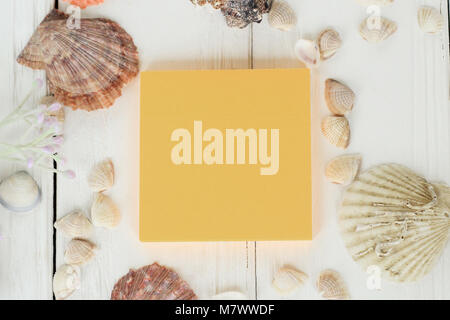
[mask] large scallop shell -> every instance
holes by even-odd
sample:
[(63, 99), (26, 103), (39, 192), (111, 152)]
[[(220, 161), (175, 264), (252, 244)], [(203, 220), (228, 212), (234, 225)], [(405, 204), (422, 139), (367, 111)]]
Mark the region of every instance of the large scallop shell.
[(291, 294), (293, 292), (303, 284), (308, 279), (308, 275), (301, 271), (289, 266), (284, 266), (277, 271), (274, 275), (273, 282), (272, 280), (272, 285), (280, 294), (285, 295)]
[(323, 134), (330, 143), (340, 148), (345, 149), (348, 147), (350, 138), (350, 126), (348, 121), (345, 117), (341, 116), (327, 116), (322, 122), (321, 129)]
[(320, 33), (317, 40), (322, 60), (326, 60), (334, 56), (342, 44), (342, 40), (339, 34), (336, 30), (330, 28), (325, 30)]
[(296, 57), (308, 67), (311, 68), (319, 67), (321, 59), (320, 50), (318, 44), (314, 41), (309, 40), (305, 39), (299, 39), (296, 43), (294, 50)]
[[(397, 31), (397, 24), (390, 20), (383, 17), (369, 17), (362, 22), (359, 29), (360, 34), (363, 38), (369, 42), (374, 43), (378, 43), (388, 38)], [(376, 20), (379, 19), (379, 21)]]
[(338, 81), (331, 79), (327, 79), (325, 83), (325, 98), (329, 109), (333, 114), (338, 115), (345, 115), (350, 112), (353, 108), (355, 99), (355, 95), (353, 91), (349, 87), (342, 83)]
[(89, 6), (96, 5), (100, 4), (104, 2), (104, 0), (65, 0), (63, 1), (68, 2), (72, 5), (74, 5), (79, 7), (82, 9), (84, 9)]
[(420, 27), (423, 32), (430, 34), (436, 34), (442, 31), (444, 27), (444, 18), (442, 14), (436, 8), (424, 6), (419, 9), (418, 14), (418, 22)]
[(131, 37), (116, 23), (107, 19), (81, 19), (79, 28), (67, 26), (68, 15), (54, 9), (39, 26), (27, 45), (17, 59), (18, 62), (34, 69), (45, 69), (50, 90), (54, 95), (57, 101), (74, 109), (80, 108), (89, 111), (97, 109), (110, 107), (121, 94), (122, 87), (138, 74), (139, 68), (138, 53)]
[(111, 300), (196, 300), (197, 296), (185, 281), (181, 279), (177, 273), (156, 263), (135, 270), (131, 270), (116, 283), (111, 294)]
[(353, 259), (364, 267), (378, 266), (383, 277), (398, 282), (414, 281), (419, 279), (429, 272), (438, 259), (447, 241), (450, 228), (450, 187), (436, 184), (431, 184), (408, 168), (397, 164), (383, 164), (375, 167), (361, 174), (348, 188), (344, 193), (339, 215), (341, 232), (345, 243)]
[(112, 199), (108, 196), (101, 193), (97, 193), (94, 200), (91, 210), (91, 218), (92, 222), (95, 226), (102, 227), (109, 229), (114, 229), (120, 223), (121, 217), (120, 211), (117, 206)]
[(57, 230), (62, 232), (64, 234), (69, 237), (76, 237), (87, 238), (92, 234), (93, 230), (93, 226), (89, 220), (82, 211), (77, 210), (73, 212), (66, 215), (57, 221), (55, 222), (54, 226)]
[(64, 258), (65, 263), (75, 265), (81, 265), (86, 263), (94, 257), (95, 253), (96, 245), (87, 240), (79, 239), (74, 239), (69, 242), (65, 251)]
[(393, 0), (355, 0), (362, 5), (367, 6), (375, 5), (376, 6), (384, 6), (392, 4), (395, 1)]
[(60, 266), (54, 275), (53, 280), (53, 290), (56, 300), (63, 300), (67, 298), (76, 290), (80, 288), (80, 267), (73, 265), (66, 265), (68, 264)]
[(271, 26), (282, 31), (288, 31), (294, 28), (297, 23), (297, 17), (294, 11), (288, 3), (284, 1), (280, 0), (275, 0), (272, 5), (271, 9), (268, 15), (268, 21)]
[(19, 171), (4, 179), (0, 184), (0, 204), (4, 206), (7, 209), (14, 212), (25, 212), (30, 211), (36, 207), (41, 201), (41, 191), (35, 180), (25, 171)]
[(327, 164), (325, 172), (326, 177), (333, 183), (346, 185), (353, 181), (357, 174), (359, 170), (361, 163), (361, 155), (350, 154), (352, 155), (344, 155), (336, 157)]
[(331, 300), (347, 300), (350, 298), (347, 287), (340, 274), (333, 270), (328, 269), (321, 272), (317, 280), (316, 285), (319, 292), (323, 298)]
[(109, 159), (107, 159), (95, 165), (91, 171), (88, 177), (88, 183), (91, 189), (95, 192), (101, 192), (105, 191), (109, 189), (113, 186), (114, 182), (114, 167), (113, 162)]

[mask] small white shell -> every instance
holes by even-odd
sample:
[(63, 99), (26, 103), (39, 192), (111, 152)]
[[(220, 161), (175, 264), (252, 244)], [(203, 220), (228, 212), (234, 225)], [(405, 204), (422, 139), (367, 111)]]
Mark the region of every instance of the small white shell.
[(350, 297), (348, 292), (347, 287), (339, 273), (333, 270), (323, 270), (320, 274), (317, 280), (316, 285), (319, 292), (323, 298), (331, 300), (348, 300)]
[(91, 216), (92, 222), (95, 226), (102, 227), (110, 229), (117, 227), (120, 222), (121, 218), (120, 212), (118, 208), (111, 198), (101, 193), (97, 193), (94, 200), (91, 210)]
[(352, 155), (344, 155), (336, 157), (327, 164), (325, 172), (325, 176), (333, 183), (346, 185), (352, 182), (356, 176), (359, 170), (361, 163), (361, 155), (350, 154)]
[(77, 237), (86, 238), (90, 236), (93, 231), (93, 227), (89, 219), (85, 216), (83, 212), (77, 210), (73, 212), (66, 215), (57, 221), (55, 222), (54, 226), (57, 230), (62, 232), (65, 235), (69, 237)]
[(248, 297), (244, 294), (240, 292), (236, 291), (226, 291), (228, 292), (223, 292), (215, 295), (210, 298), (213, 300), (248, 300)]
[(308, 279), (308, 275), (303, 272), (296, 269), (288, 266), (284, 266), (277, 271), (274, 276), (272, 283), (272, 285), (280, 294), (285, 295), (291, 294), (293, 292), (303, 284)]
[(64, 256), (64, 260), (66, 264), (79, 265), (85, 264), (87, 262), (92, 259), (95, 254), (96, 245), (87, 240), (79, 239), (72, 239), (68, 244)]
[(325, 83), (325, 99), (327, 103), (328, 108), (333, 114), (338, 115), (345, 115), (349, 113), (353, 108), (355, 100), (355, 95), (353, 91), (349, 87), (338, 81), (331, 79), (327, 79)]
[(318, 67), (320, 63), (320, 50), (318, 44), (314, 41), (309, 40), (305, 39), (301, 39), (297, 41), (295, 47), (295, 51), (296, 57), (308, 67), (313, 68)]
[(331, 144), (343, 149), (345, 149), (348, 147), (350, 138), (350, 126), (348, 121), (345, 117), (341, 116), (327, 116), (322, 122), (322, 127), (321, 125), (322, 132), (325, 137)]
[(321, 32), (317, 39), (322, 60), (326, 60), (334, 56), (342, 44), (342, 40), (339, 34), (336, 30), (330, 28)]
[(30, 211), (36, 207), (41, 200), (41, 191), (35, 180), (25, 171), (20, 171), (4, 179), (0, 184), (0, 203), (7, 209), (14, 212), (25, 212)]
[(366, 6), (372, 6), (370, 5), (380, 6), (384, 6), (392, 4), (395, 1), (393, 0), (355, 0), (360, 4)]
[(67, 298), (76, 290), (80, 288), (80, 267), (73, 265), (66, 265), (68, 264), (60, 266), (54, 275), (53, 280), (53, 290), (56, 300), (63, 300)]
[(442, 31), (444, 27), (444, 18), (442, 14), (436, 9), (432, 7), (428, 7), (424, 6), (419, 9), (418, 14), (418, 22), (420, 27), (423, 32), (430, 34), (436, 34)]
[(371, 43), (378, 43), (388, 38), (397, 31), (397, 24), (394, 22), (383, 17), (369, 17), (362, 22), (359, 29), (361, 37)]
[(268, 21), (271, 26), (282, 31), (288, 31), (295, 27), (297, 23), (297, 19), (296, 15), (294, 11), (287, 2), (280, 0), (275, 0), (272, 5), (271, 9), (268, 15)]
[(113, 186), (115, 177), (114, 172), (114, 165), (110, 159), (107, 159), (94, 166), (89, 175), (88, 179), (88, 183), (91, 189), (95, 192), (101, 192), (105, 191), (109, 189)]

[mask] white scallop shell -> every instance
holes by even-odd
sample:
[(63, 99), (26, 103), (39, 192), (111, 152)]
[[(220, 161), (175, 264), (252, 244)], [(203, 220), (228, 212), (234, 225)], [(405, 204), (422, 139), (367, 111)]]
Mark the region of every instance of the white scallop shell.
[(361, 174), (348, 188), (344, 193), (339, 215), (341, 233), (345, 243), (353, 259), (365, 269), (370, 266), (379, 266), (382, 276), (390, 280), (401, 282), (418, 280), (430, 271), (440, 256), (448, 238), (450, 227), (450, 188), (442, 185), (431, 184), (408, 168), (397, 164), (387, 164), (377, 166)]
[(91, 189), (95, 192), (101, 192), (105, 191), (109, 189), (113, 186), (115, 178), (114, 169), (114, 165), (110, 159), (107, 159), (94, 166), (90, 173), (88, 177), (88, 183)]
[(361, 37), (371, 43), (378, 43), (388, 38), (397, 31), (397, 24), (394, 22), (383, 17), (369, 17), (362, 22), (359, 29)]
[(366, 6), (372, 6), (370, 5), (380, 6), (384, 6), (392, 4), (395, 1), (393, 0), (355, 0), (360, 4)]
[(314, 41), (309, 40), (305, 39), (301, 39), (297, 41), (294, 49), (296, 57), (308, 67), (313, 68), (318, 67), (320, 63), (320, 50), (318, 44)]
[(432, 7), (428, 7), (424, 6), (419, 9), (418, 14), (418, 22), (420, 27), (423, 32), (430, 34), (436, 34), (442, 31), (444, 27), (444, 18), (442, 14), (436, 9)]
[(342, 40), (339, 34), (336, 30), (330, 28), (325, 30), (320, 33), (317, 40), (322, 60), (326, 60), (334, 56), (342, 44)]
[(288, 31), (294, 28), (297, 23), (297, 17), (294, 11), (288, 3), (284, 1), (280, 0), (275, 0), (273, 3), (268, 15), (268, 21), (271, 26), (282, 31)]
[(121, 218), (120, 212), (118, 208), (111, 198), (101, 193), (97, 193), (94, 200), (91, 210), (91, 218), (92, 222), (95, 226), (102, 227), (110, 229), (117, 227), (120, 222)]
[(347, 300), (350, 298), (347, 287), (340, 274), (333, 270), (328, 269), (321, 272), (317, 280), (316, 285), (319, 292), (323, 298), (331, 300)]
[(321, 128), (322, 132), (325, 137), (331, 144), (343, 149), (345, 149), (348, 147), (350, 138), (350, 128), (348, 120), (342, 116), (327, 116), (322, 122)]
[(73, 265), (66, 265), (68, 264), (60, 266), (54, 275), (53, 280), (53, 290), (56, 300), (63, 300), (67, 298), (76, 290), (80, 288), (80, 267)]
[(361, 163), (361, 155), (349, 154), (351, 155), (344, 155), (336, 157), (327, 164), (325, 172), (326, 177), (333, 183), (346, 185), (352, 182), (355, 178), (359, 170)]
[(287, 295), (292, 293), (302, 285), (308, 279), (308, 275), (301, 271), (289, 266), (284, 266), (277, 271), (274, 275), (273, 282), (272, 280), (272, 285), (279, 293), (283, 295)]
[(213, 300), (248, 300), (249, 298), (244, 294), (240, 292), (236, 291), (226, 291), (228, 292), (223, 292), (215, 295), (210, 298)]
[(69, 237), (77, 237), (86, 238), (90, 236), (93, 232), (93, 226), (89, 220), (82, 211), (77, 210), (66, 215), (57, 221), (55, 222), (54, 226), (57, 230), (62, 232), (65, 235)]
[(74, 239), (69, 242), (65, 251), (64, 258), (65, 263), (75, 265), (81, 265), (86, 263), (94, 257), (95, 253), (96, 245), (87, 240), (79, 239)]
[(0, 184), (0, 204), (4, 206), (7, 209), (14, 212), (25, 212), (30, 211), (36, 207), (41, 200), (41, 191), (35, 180), (25, 171), (19, 171), (4, 179)]
[(344, 115), (349, 113), (353, 108), (355, 100), (355, 95), (353, 91), (349, 87), (342, 83), (336, 80), (331, 79), (327, 79), (325, 83), (325, 98), (328, 107), (331, 112), (336, 115)]

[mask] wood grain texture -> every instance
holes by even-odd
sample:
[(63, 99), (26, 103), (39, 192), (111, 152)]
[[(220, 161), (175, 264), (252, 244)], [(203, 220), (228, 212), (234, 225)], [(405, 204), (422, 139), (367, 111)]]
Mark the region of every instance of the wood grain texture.
[[(0, 263), (0, 299), (51, 299), (52, 256), (53, 252), (52, 240), (53, 194), (53, 174), (36, 169), (29, 171), (41, 187), (43, 196), (41, 204), (31, 212), (24, 215), (13, 214), (0, 206), (0, 233), (2, 237), (0, 241), (0, 252), (2, 257)], [(25, 0), (15, 0), (2, 3), (2, 16), (0, 23), (3, 44), (0, 53), (1, 78), (0, 93), (2, 104), (0, 108), (0, 118), (4, 117), (20, 103), (30, 91), (34, 79), (45, 78), (44, 72), (35, 72), (17, 63), (16, 58), (28, 41), (37, 26), (53, 6), (54, 1), (50, 0), (29, 1)], [(12, 140), (18, 142), (17, 135), (24, 127), (24, 123), (3, 128), (0, 132), (0, 141), (5, 142)], [(26, 166), (0, 160), (0, 179), (10, 175), (19, 170), (24, 170)], [(27, 105), (31, 106), (36, 105), (41, 97), (45, 95), (46, 89), (44, 88), (33, 94)]]

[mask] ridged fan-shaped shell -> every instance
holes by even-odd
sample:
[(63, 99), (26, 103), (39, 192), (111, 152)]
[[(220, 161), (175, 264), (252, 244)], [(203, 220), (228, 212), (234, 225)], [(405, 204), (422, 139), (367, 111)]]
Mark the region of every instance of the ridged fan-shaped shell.
[(64, 260), (66, 264), (78, 265), (82, 265), (86, 263), (94, 257), (95, 253), (96, 245), (87, 240), (79, 239), (72, 239), (67, 245), (64, 256)]
[(293, 292), (303, 284), (308, 279), (308, 275), (301, 271), (289, 266), (284, 266), (279, 269), (274, 275), (273, 282), (272, 280), (272, 285), (279, 293), (283, 295), (287, 295)]
[(107, 159), (95, 165), (92, 169), (88, 177), (88, 183), (91, 189), (95, 192), (101, 192), (105, 191), (109, 189), (113, 186), (115, 178), (114, 166), (112, 161), (109, 159)]
[(101, 193), (97, 193), (94, 200), (91, 210), (91, 216), (92, 222), (95, 226), (102, 227), (109, 229), (112, 229), (118, 226), (119, 222), (120, 224), (121, 216), (120, 211), (117, 206), (112, 199), (108, 196)]
[(438, 259), (447, 241), (450, 227), (450, 188), (442, 185), (431, 184), (408, 168), (397, 164), (383, 164), (375, 167), (361, 174), (348, 188), (344, 193), (339, 215), (341, 233), (345, 243), (353, 259), (365, 268), (375, 265), (379, 267), (382, 276), (390, 280), (401, 282), (418, 280), (430, 271)]
[(393, 0), (355, 0), (360, 4), (366, 6), (376, 5), (377, 6), (386, 6), (391, 4), (395, 1)]
[(86, 238), (90, 236), (93, 232), (93, 226), (89, 220), (82, 211), (77, 210), (73, 212), (66, 215), (57, 221), (55, 222), (54, 226), (57, 230), (62, 232), (64, 234), (69, 237), (75, 237)]
[(378, 43), (385, 40), (397, 31), (397, 24), (390, 20), (383, 17), (369, 17), (362, 22), (359, 30), (362, 37), (369, 42), (374, 43)]
[(317, 40), (322, 60), (326, 60), (334, 56), (338, 50), (342, 45), (342, 40), (339, 33), (335, 30), (330, 28), (325, 30), (320, 33)]
[(100, 4), (104, 2), (104, 0), (65, 0), (63, 1), (68, 2), (71, 4), (79, 7), (82, 9), (83, 9), (89, 6), (96, 5)]
[(349, 144), (350, 136), (350, 126), (348, 121), (345, 117), (341, 116), (327, 116), (322, 122), (321, 128), (323, 134), (328, 141), (333, 145), (343, 149), (347, 148)]
[(111, 294), (111, 300), (196, 300), (197, 296), (185, 281), (181, 279), (177, 273), (156, 263), (135, 270), (131, 270), (116, 283)]
[(325, 83), (325, 98), (328, 107), (331, 112), (336, 115), (345, 115), (349, 113), (353, 108), (355, 100), (355, 95), (353, 91), (349, 87), (342, 83), (338, 81), (331, 79), (327, 79)]
[(66, 265), (68, 264), (60, 266), (54, 275), (53, 280), (53, 291), (55, 295), (56, 300), (63, 300), (69, 297), (76, 290), (80, 288), (80, 267), (73, 265)]
[(320, 50), (318, 44), (314, 41), (309, 40), (305, 39), (299, 39), (296, 43), (294, 50), (296, 57), (308, 67), (313, 68), (320, 66)]
[(436, 9), (432, 7), (425, 7), (420, 8), (418, 12), (418, 22), (420, 27), (423, 32), (430, 34), (436, 34), (442, 31), (444, 27), (444, 18), (442, 14)]
[(333, 270), (328, 269), (321, 272), (317, 280), (316, 285), (319, 292), (323, 298), (331, 300), (347, 300), (350, 298), (347, 287), (340, 274)]
[(284, 1), (280, 0), (275, 0), (273, 3), (268, 15), (268, 21), (271, 26), (282, 31), (288, 31), (294, 28), (297, 23), (297, 17), (294, 11), (288, 3)]
[(327, 164), (325, 172), (326, 177), (333, 183), (346, 185), (354, 180), (359, 170), (361, 163), (361, 155), (351, 154), (349, 155), (344, 155), (336, 157)]

